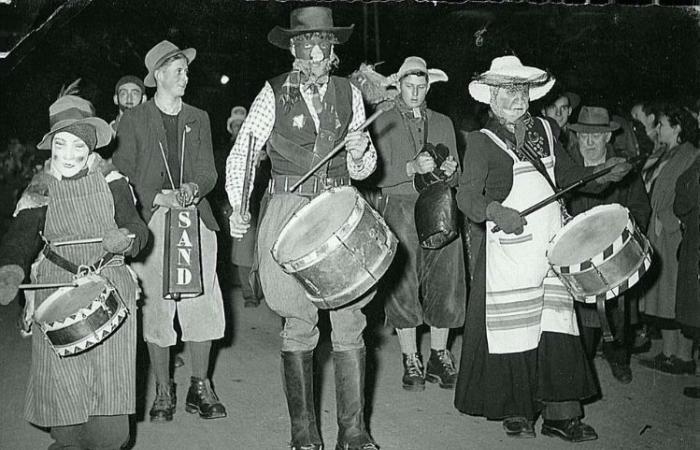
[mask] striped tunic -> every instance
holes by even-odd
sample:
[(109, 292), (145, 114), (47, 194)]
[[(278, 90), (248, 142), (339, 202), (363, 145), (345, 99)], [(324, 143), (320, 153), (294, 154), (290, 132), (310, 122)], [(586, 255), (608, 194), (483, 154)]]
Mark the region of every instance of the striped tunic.
[[(32, 364), (26, 400), (25, 419), (39, 426), (63, 426), (87, 422), (89, 416), (128, 414), (135, 412), (136, 303), (138, 284), (127, 265), (105, 268), (101, 274), (115, 285), (130, 312), (121, 327), (99, 345), (82, 354), (61, 358), (56, 355), (37, 326), (32, 337)], [(114, 218), (114, 201), (104, 174), (93, 172), (79, 179), (57, 181), (49, 185), (49, 199), (44, 230), (45, 237), (49, 240), (63, 241), (67, 240), (100, 237), (108, 230), (117, 228)], [(100, 243), (56, 247), (57, 253), (76, 264), (91, 264), (105, 253)], [(39, 283), (69, 282), (73, 275), (40, 256), (32, 269), (32, 282)], [(40, 290), (36, 294), (37, 308), (54, 290)]]

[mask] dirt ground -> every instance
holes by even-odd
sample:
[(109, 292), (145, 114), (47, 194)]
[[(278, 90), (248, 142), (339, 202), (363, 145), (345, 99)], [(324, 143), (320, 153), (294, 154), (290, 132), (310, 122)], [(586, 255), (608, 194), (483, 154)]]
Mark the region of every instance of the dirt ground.
[[(368, 312), (368, 422), (374, 437), (384, 450), (413, 449), (557, 449), (573, 445), (591, 449), (700, 449), (700, 402), (684, 397), (681, 392), (684, 386), (700, 383), (698, 376), (673, 376), (658, 374), (632, 361), (634, 379), (631, 384), (621, 385), (614, 380), (605, 361), (597, 357), (596, 362), (603, 396), (585, 407), (586, 422), (594, 426), (600, 436), (600, 440), (572, 445), (558, 439), (539, 435), (533, 439), (517, 440), (505, 438), (500, 423), (461, 414), (453, 406), (453, 392), (429, 384), (424, 392), (408, 393), (401, 388), (401, 358), (397, 337), (382, 325), (375, 299)], [(257, 308), (243, 308), (239, 289), (226, 289), (228, 322), (227, 335), (218, 345), (213, 378), (216, 391), (228, 410), (228, 418), (207, 421), (183, 411), (189, 379), (189, 359), (186, 349), (182, 354), (186, 364), (175, 372), (179, 402), (173, 423), (153, 424), (146, 419), (154, 395), (154, 383), (144, 359), (139, 360), (137, 414), (133, 417), (132, 431), (135, 449), (255, 449), (286, 449), (289, 441), (289, 423), (280, 378), (279, 335), (281, 320), (263, 304)], [(52, 442), (48, 433), (27, 423), (22, 416), (25, 391), (30, 362), (30, 340), (21, 338), (15, 328), (18, 304), (0, 308), (0, 426), (0, 449), (17, 450), (46, 448)], [(317, 354), (317, 369), (321, 374), (317, 387), (322, 433), (326, 448), (333, 448), (337, 431), (335, 420), (335, 400), (328, 330), (324, 334)], [(423, 354), (429, 354), (429, 338), (425, 332), (422, 337)], [(452, 347), (455, 354), (460, 355), (461, 337), (456, 336)], [(649, 358), (658, 351), (658, 340), (649, 354), (639, 356)]]

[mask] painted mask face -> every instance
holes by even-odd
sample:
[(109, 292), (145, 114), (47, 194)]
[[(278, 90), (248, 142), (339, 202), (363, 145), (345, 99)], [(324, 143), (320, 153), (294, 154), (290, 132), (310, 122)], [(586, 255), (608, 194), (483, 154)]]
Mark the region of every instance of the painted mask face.
[(579, 150), (585, 162), (594, 164), (598, 164), (605, 161), (606, 151), (606, 143), (610, 140), (611, 134), (610, 132), (600, 132), (592, 133), (578, 132), (577, 135), (579, 146)]
[(168, 63), (157, 70), (156, 77), (160, 84), (159, 83), (158, 89), (167, 92), (176, 97), (183, 97), (188, 81), (188, 63), (186, 58), (178, 58), (169, 63)]
[(301, 66), (301, 70), (316, 77), (320, 77), (329, 74), (333, 58), (333, 47), (332, 36), (327, 36), (324, 34), (313, 33), (315, 34), (301, 36), (296, 38), (292, 42), (292, 53)]
[(427, 75), (417, 74), (409, 74), (402, 78), (400, 82), (400, 88), (401, 98), (408, 107), (412, 108), (416, 108), (421, 106), (425, 100), (425, 98), (429, 89), (429, 84), (427, 79)]
[(51, 149), (52, 153), (52, 159), (51, 166), (63, 177), (72, 177), (86, 167), (88, 160), (89, 152), (89, 148), (83, 140), (73, 134), (66, 132), (58, 132), (53, 136)]
[(491, 107), (495, 115), (508, 123), (512, 123), (521, 117), (526, 113), (529, 106), (529, 87), (525, 85), (517, 85), (515, 86), (505, 87), (499, 88), (496, 94), (492, 99), (491, 103)]
[(134, 83), (125, 83), (119, 87), (117, 97), (116, 95), (119, 108), (123, 111), (137, 106), (141, 103), (143, 95), (139, 86)]
[(554, 119), (556, 121), (560, 128), (564, 127), (567, 123), (571, 112), (571, 107), (569, 103), (569, 99), (565, 96), (560, 96), (554, 103), (550, 105), (545, 108), (545, 115), (550, 118)]

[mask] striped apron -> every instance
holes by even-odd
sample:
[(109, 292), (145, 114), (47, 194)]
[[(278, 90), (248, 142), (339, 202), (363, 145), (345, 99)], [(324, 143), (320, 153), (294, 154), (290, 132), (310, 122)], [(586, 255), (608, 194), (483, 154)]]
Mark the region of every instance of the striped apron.
[[(32, 363), (25, 405), (25, 418), (38, 426), (61, 426), (85, 423), (89, 416), (130, 414), (135, 411), (136, 308), (137, 286), (135, 276), (126, 265), (105, 268), (100, 274), (114, 284), (130, 312), (120, 328), (99, 345), (88, 351), (74, 356), (59, 358), (51, 348), (39, 328), (35, 327), (32, 337)], [(49, 186), (49, 198), (44, 233), (49, 242), (100, 237), (108, 230), (117, 228), (114, 218), (114, 201), (105, 177), (100, 172), (93, 172), (79, 179), (57, 181)], [(101, 243), (55, 247), (56, 253), (76, 264), (91, 264), (104, 254)], [(35, 283), (71, 282), (73, 275), (49, 261), (41, 255), (33, 267), (31, 280)], [(36, 307), (40, 305), (55, 290), (38, 290), (36, 294)]]
[[(542, 331), (550, 331), (578, 335), (572, 299), (564, 287), (550, 270), (545, 253), (547, 243), (562, 226), (562, 216), (559, 203), (554, 202), (527, 216), (527, 223), (522, 234), (518, 235), (491, 231), (496, 224), (487, 220), (486, 229), (486, 330), (489, 353), (498, 354), (523, 352), (537, 347)], [(506, 143), (489, 130), (480, 130), (514, 160), (513, 171), (513, 187), (502, 205), (521, 211), (553, 194), (553, 190), (546, 180), (531, 163), (519, 159)], [(542, 159), (550, 178), (554, 179), (554, 140), (549, 125), (543, 121), (551, 156)]]

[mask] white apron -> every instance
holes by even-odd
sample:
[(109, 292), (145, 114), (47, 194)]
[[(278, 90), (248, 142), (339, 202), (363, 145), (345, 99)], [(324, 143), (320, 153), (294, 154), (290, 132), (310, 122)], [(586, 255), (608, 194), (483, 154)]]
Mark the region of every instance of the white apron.
[[(578, 335), (572, 298), (550, 269), (545, 252), (547, 244), (562, 226), (562, 215), (559, 202), (554, 202), (526, 216), (527, 223), (521, 235), (490, 232), (495, 225), (491, 220), (486, 222), (486, 330), (489, 353), (494, 354), (517, 353), (537, 348), (542, 331), (547, 331)], [(514, 160), (513, 171), (513, 187), (502, 205), (521, 211), (555, 193), (547, 181), (530, 162), (520, 161), (506, 143), (489, 130), (480, 130)], [(540, 118), (546, 132), (550, 156), (541, 159), (551, 179), (554, 180), (554, 142), (549, 124)]]

